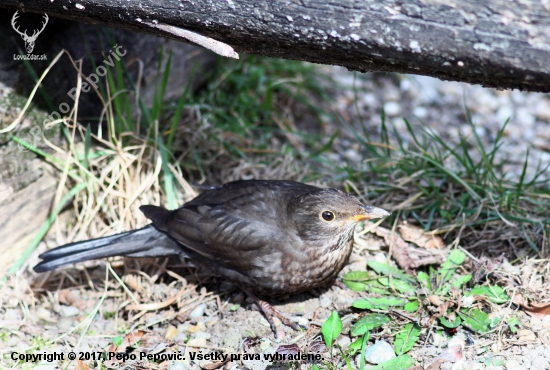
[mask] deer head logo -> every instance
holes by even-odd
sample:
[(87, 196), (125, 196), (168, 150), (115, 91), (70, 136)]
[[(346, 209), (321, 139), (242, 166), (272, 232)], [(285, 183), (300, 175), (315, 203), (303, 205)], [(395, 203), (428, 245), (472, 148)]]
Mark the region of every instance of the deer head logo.
[(28, 36), (26, 28), (24, 32), (19, 31), (19, 26), (16, 25), (16, 20), (19, 18), (18, 11), (16, 11), (12, 18), (11, 24), (13, 28), (16, 32), (20, 34), (25, 43), (25, 47), (28, 54), (32, 53), (35, 45), (35, 42), (40, 33), (44, 30), (48, 22), (49, 18), (47, 14), (44, 14), (44, 19), (41, 30), (34, 30), (33, 34)]

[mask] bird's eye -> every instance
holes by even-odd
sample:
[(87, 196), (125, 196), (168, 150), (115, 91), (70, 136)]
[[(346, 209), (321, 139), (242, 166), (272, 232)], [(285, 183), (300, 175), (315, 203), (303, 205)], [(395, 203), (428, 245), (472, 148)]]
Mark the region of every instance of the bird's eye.
[(321, 217), (324, 221), (328, 221), (329, 222), (334, 220), (335, 216), (335, 214), (331, 211), (324, 211), (321, 213)]

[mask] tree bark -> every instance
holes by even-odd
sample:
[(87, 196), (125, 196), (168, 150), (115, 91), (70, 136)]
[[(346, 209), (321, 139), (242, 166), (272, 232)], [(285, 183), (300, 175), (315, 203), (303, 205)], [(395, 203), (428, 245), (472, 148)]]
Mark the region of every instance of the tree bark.
[(238, 52), (344, 66), (357, 71), (386, 71), (417, 74), (505, 89), (509, 88), (545, 92), (550, 91), (550, 4), (546, 1), (522, 0), (462, 0), (458, 1), (420, 0), (333, 1), (315, 0), (260, 1), (256, 0), (164, 0), (101, 0), (78, 0), (74, 2), (23, 0), (0, 0), (0, 7), (36, 13), (45, 12), (52, 16), (149, 33), (174, 38), (179, 37), (150, 26), (151, 22), (180, 27), (231, 45)]

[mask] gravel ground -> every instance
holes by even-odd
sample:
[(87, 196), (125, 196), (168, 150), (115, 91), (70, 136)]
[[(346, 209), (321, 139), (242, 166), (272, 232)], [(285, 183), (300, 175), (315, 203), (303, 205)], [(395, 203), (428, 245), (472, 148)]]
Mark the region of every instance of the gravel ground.
[[(354, 79), (354, 75), (341, 68), (332, 68), (332, 75), (343, 88), (335, 103), (341, 111), (355, 112), (355, 100), (365, 122), (374, 132), (380, 127), (382, 107), (384, 109), (388, 122), (402, 132), (407, 131), (403, 117), (417, 128), (423, 126), (446, 140), (456, 141), (459, 135), (471, 136), (472, 126), (468, 121), (468, 110), (475, 130), (487, 148), (493, 147), (497, 131), (509, 120), (503, 135), (505, 143), (498, 152), (501, 159), (509, 161), (503, 169), (513, 178), (521, 174), (526, 152), (529, 148), (529, 161), (527, 169), (527, 180), (535, 174), (539, 160), (543, 168), (550, 164), (550, 98), (549, 94), (490, 89), (464, 83), (443, 81), (434, 78), (414, 75), (389, 75), (371, 74), (369, 79)], [(349, 150), (346, 160), (360, 160), (357, 153)], [(548, 179), (550, 175), (547, 171), (541, 178)], [(354, 82), (357, 93), (353, 92)]]

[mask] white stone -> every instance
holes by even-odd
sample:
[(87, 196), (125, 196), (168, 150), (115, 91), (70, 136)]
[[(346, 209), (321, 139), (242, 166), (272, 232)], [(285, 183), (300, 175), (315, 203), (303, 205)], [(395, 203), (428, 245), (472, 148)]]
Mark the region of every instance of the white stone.
[(384, 105), (384, 110), (387, 116), (395, 116), (401, 113), (401, 107), (398, 102), (390, 101), (390, 102), (386, 102)]
[(205, 303), (201, 303), (203, 304), (200, 304), (192, 310), (189, 316), (192, 319), (196, 319), (203, 316), (207, 306)]
[(428, 111), (425, 107), (421, 106), (418, 106), (413, 109), (413, 115), (414, 115), (419, 118), (425, 118), (427, 115)]
[(211, 338), (211, 334), (206, 332), (199, 332), (195, 334), (195, 338), (203, 338), (207, 339), (207, 340)]
[(365, 349), (365, 360), (373, 364), (379, 364), (385, 361), (387, 361), (397, 356), (396, 355), (393, 349), (390, 344), (383, 340), (381, 340), (370, 346)]

